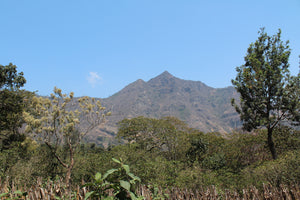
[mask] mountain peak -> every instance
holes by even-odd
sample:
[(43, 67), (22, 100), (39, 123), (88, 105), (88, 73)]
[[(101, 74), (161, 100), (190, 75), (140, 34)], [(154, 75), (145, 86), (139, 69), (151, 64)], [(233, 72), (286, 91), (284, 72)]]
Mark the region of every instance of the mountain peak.
[(157, 76), (149, 80), (151, 81), (148, 82), (152, 83), (150, 82), (155, 82), (163, 80), (168, 80), (176, 77), (174, 77), (174, 76), (167, 71), (164, 71), (164, 72)]
[(137, 80), (133, 83), (140, 84), (144, 84), (146, 82), (144, 80), (140, 79)]
[(158, 76), (159, 77), (160, 77), (170, 78), (175, 77), (167, 71), (164, 71), (163, 73)]

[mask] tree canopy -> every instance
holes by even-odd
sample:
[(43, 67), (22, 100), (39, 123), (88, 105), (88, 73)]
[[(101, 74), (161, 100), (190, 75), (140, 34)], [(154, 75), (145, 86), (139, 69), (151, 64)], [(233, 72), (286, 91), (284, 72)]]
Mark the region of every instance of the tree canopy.
[(24, 76), (23, 72), (17, 73), (17, 66), (12, 64), (13, 63), (9, 63), (7, 66), (0, 65), (0, 89), (8, 89), (13, 90), (18, 89), (21, 87), (23, 87), (26, 82), (26, 80), (24, 77)]
[(274, 159), (277, 158), (275, 147), (272, 137), (273, 129), (281, 122), (299, 124), (299, 104), (300, 97), (299, 80), (299, 76), (291, 76), (289, 69), (289, 58), (291, 51), (289, 45), (289, 41), (283, 42), (281, 39), (281, 30), (279, 29), (278, 33), (272, 36), (267, 35), (263, 27), (259, 32), (259, 36), (255, 43), (251, 43), (244, 58), (245, 64), (236, 68), (237, 74), (236, 78), (232, 82), (235, 88), (240, 94), (240, 106), (236, 105), (233, 99), (232, 102), (236, 110), (240, 115), (240, 117), (243, 122), (243, 128), (248, 131), (258, 128), (267, 128), (268, 132), (268, 145)]
[(136, 142), (140, 147), (140, 148), (148, 151), (152, 151), (155, 149), (163, 152), (167, 159), (178, 159), (184, 157), (183, 155), (186, 150), (187, 146), (187, 139), (186, 135), (191, 129), (182, 121), (174, 117), (164, 117), (160, 119), (148, 118), (140, 116), (135, 118), (129, 119), (124, 119), (118, 123), (119, 127), (117, 137), (124, 139), (131, 143)]
[(14, 141), (20, 141), (24, 139), (24, 137), (20, 135), (19, 130), (24, 121), (22, 115), (23, 111), (26, 109), (30, 99), (33, 93), (20, 89), (26, 82), (23, 72), (17, 73), (17, 66), (10, 63), (6, 66), (0, 65), (0, 124), (0, 139), (1, 143), (0, 145), (0, 149), (9, 148), (10, 144)]
[[(100, 102), (88, 97), (74, 98), (74, 93), (67, 94), (63, 94), (61, 89), (54, 87), (54, 93), (52, 93), (50, 98), (38, 97), (37, 96), (33, 97), (30, 112), (24, 112), (24, 117), (26, 121), (26, 132), (45, 144), (49, 148), (51, 152), (61, 165), (67, 170), (65, 178), (65, 181), (68, 186), (71, 178), (71, 172), (73, 168), (75, 152), (83, 138), (88, 132), (100, 124), (104, 122), (105, 116), (109, 115), (109, 113), (105, 111), (105, 107), (102, 106)], [(59, 149), (61, 146), (65, 146), (68, 152), (69, 159), (66, 162), (59, 153)], [(70, 108), (75, 104), (79, 105), (79, 108), (75, 110)], [(85, 127), (78, 124), (82, 124), (86, 123)]]

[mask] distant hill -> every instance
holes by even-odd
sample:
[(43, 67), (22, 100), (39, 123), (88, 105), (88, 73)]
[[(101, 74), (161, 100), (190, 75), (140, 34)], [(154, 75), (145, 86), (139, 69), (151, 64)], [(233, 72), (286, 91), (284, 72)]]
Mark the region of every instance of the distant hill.
[(100, 127), (92, 133), (89, 134), (88, 140), (102, 142), (107, 141), (107, 137), (112, 138), (114, 134), (117, 130), (116, 123), (125, 118), (131, 118), (141, 116), (156, 118), (160, 118), (166, 116), (174, 116), (186, 122), (190, 127), (198, 129), (204, 132), (208, 132), (217, 131), (222, 133), (229, 132), (236, 128), (240, 125), (239, 117), (230, 103), (231, 98), (238, 98), (238, 94), (233, 87), (222, 88), (218, 89), (210, 87), (199, 81), (195, 81), (183, 80), (173, 76), (166, 71), (158, 76), (146, 82), (140, 79), (130, 84), (120, 91), (108, 98), (101, 99), (102, 104), (112, 113), (105, 125)]

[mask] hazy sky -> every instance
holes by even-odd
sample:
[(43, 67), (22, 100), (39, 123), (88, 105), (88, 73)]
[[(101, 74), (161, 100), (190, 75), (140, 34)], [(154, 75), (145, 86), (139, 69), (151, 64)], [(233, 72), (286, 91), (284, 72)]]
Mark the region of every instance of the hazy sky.
[(235, 67), (242, 65), (249, 44), (257, 39), (259, 29), (264, 26), (268, 34), (273, 36), (281, 27), (283, 40), (289, 40), (292, 51), (290, 59), (290, 71), (295, 75), (299, 70), (300, 40), (300, 0), (161, 0), (0, 0), (0, 7), (0, 38), (1, 43), (0, 58), (0, 64), (5, 65), (11, 62), (18, 66), (18, 71), (23, 71), (27, 80), (26, 89), (37, 92), (42, 95), (49, 95), (55, 86), (61, 88), (66, 92), (74, 91), (76, 96), (87, 95), (97, 97), (107, 97), (115, 93), (128, 84), (138, 79), (149, 80), (166, 70), (175, 76), (183, 79), (201, 81), (209, 86), (218, 88), (232, 85), (230, 80), (236, 76)]

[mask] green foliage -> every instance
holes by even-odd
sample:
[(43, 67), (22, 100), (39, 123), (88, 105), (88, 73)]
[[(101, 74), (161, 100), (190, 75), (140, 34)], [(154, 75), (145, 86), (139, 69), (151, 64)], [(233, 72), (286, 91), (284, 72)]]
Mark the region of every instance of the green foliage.
[(188, 158), (189, 158), (189, 161), (193, 163), (193, 162), (197, 161), (200, 163), (202, 163), (204, 159), (207, 159), (207, 157), (210, 157), (218, 153), (224, 152), (223, 151), (223, 149), (226, 143), (226, 139), (220, 134), (215, 132), (211, 133), (207, 133), (205, 134), (201, 132), (195, 131), (193, 132), (187, 136), (189, 139), (190, 146), (186, 153)]
[(85, 182), (91, 182), (94, 178), (95, 172), (99, 172), (103, 173), (111, 167), (111, 163), (110, 162), (113, 156), (111, 152), (109, 152), (102, 148), (96, 146), (94, 147), (88, 144), (84, 145), (82, 145), (76, 154), (74, 158), (76, 161), (74, 165), (74, 168), (72, 172), (72, 183), (76, 184), (80, 184), (82, 180)]
[(225, 165), (226, 164), (225, 157), (224, 153), (216, 153), (210, 156), (205, 157), (205, 158), (202, 163), (202, 166), (207, 169), (216, 170), (223, 168)]
[(279, 155), (288, 151), (294, 151), (300, 148), (300, 130), (296, 130), (290, 127), (284, 126), (279, 126), (274, 129), (274, 142)]
[(160, 191), (162, 190), (158, 187), (160, 186), (154, 185), (148, 185), (147, 187), (149, 188), (151, 192), (151, 196), (153, 200), (164, 200), (169, 198), (169, 195), (164, 191)]
[(162, 151), (163, 149), (162, 155), (163, 155), (169, 160), (179, 161), (182, 160), (186, 159), (185, 154), (185, 153), (189, 147), (188, 142), (187, 134), (191, 131), (190, 130), (186, 124), (186, 123), (174, 117), (164, 117), (158, 121), (158, 126), (159, 140), (162, 141)]
[[(14, 65), (0, 66), (0, 110), (0, 178), (8, 177), (16, 184), (22, 186), (35, 184), (37, 178), (41, 176), (44, 180), (65, 177), (66, 182), (62, 191), (69, 191), (56, 199), (78, 199), (76, 192), (71, 192), (69, 188), (82, 182), (91, 182), (86, 185), (93, 191), (86, 194), (85, 199), (144, 199), (136, 194), (136, 187), (140, 184), (150, 185), (153, 199), (167, 199), (168, 197), (159, 186), (166, 189), (174, 187), (187, 188), (194, 190), (212, 185), (222, 189), (226, 188), (240, 190), (251, 185), (259, 186), (263, 183), (269, 183), (275, 186), (282, 184), (299, 184), (300, 176), (299, 168), (300, 162), (300, 131), (295, 130), (293, 126), (282, 126), (299, 123), (299, 75), (295, 77), (289, 75), (287, 62), (290, 49), (280, 41), (280, 32), (272, 37), (267, 36), (262, 29), (258, 41), (249, 47), (245, 65), (237, 68), (238, 76), (233, 82), (236, 88), (241, 94), (241, 106), (236, 108), (244, 122), (245, 129), (253, 129), (263, 126), (268, 129), (246, 134), (242, 132), (225, 135), (218, 133), (204, 133), (191, 129), (183, 122), (174, 117), (166, 117), (159, 119), (140, 117), (122, 120), (119, 124), (118, 138), (128, 141), (105, 149), (94, 144), (82, 144), (83, 137), (92, 129), (105, 120), (105, 116), (109, 115), (99, 101), (88, 97), (74, 98), (74, 93), (64, 94), (56, 87), (50, 98), (36, 97), (31, 93), (18, 89), (26, 83), (22, 73), (18, 74)], [(0, 198), (13, 199), (19, 199), (26, 196), (26, 193), (18, 192), (0, 194)], [(270, 138), (277, 150), (278, 160), (272, 160), (266, 149), (268, 144), (271, 152)], [(28, 135), (21, 134), (20, 127), (25, 121)], [(73, 105), (78, 105), (76, 111)], [(214, 103), (221, 101), (217, 98)], [(122, 158), (117, 161), (114, 157)], [(268, 136), (268, 143), (264, 141)]]
[[(90, 187), (92, 191), (88, 196), (93, 198), (108, 199), (123, 199), (121, 200), (130, 199), (143, 199), (142, 197), (138, 197), (135, 193), (135, 187), (138, 182), (141, 182), (140, 178), (131, 173), (129, 166), (124, 164), (121, 159), (119, 160), (112, 158), (114, 162), (120, 165), (120, 167), (115, 169), (114, 168), (107, 171), (103, 176), (100, 172), (96, 173), (95, 177), (95, 181), (91, 183), (84, 185)], [(113, 197), (109, 197), (109, 191), (112, 190)]]
[(202, 187), (213, 185), (219, 185), (220, 183), (218, 180), (217, 173), (213, 171), (207, 170), (202, 169), (199, 165), (194, 165), (193, 167), (184, 169), (179, 171), (177, 176), (175, 180), (175, 185), (180, 188), (188, 188), (194, 191), (195, 191)]
[(175, 183), (174, 182), (176, 175), (176, 167), (183, 168), (178, 166), (179, 162), (176, 162), (177, 165), (172, 161), (167, 160), (164, 156), (160, 155), (160, 152), (151, 152), (143, 150), (139, 148), (138, 144), (125, 144), (123, 145), (115, 146), (108, 152), (114, 157), (119, 157), (123, 159), (127, 163), (131, 166), (133, 173), (138, 175), (142, 179), (142, 183), (145, 184), (171, 185)]
[(258, 39), (254, 44), (252, 43), (248, 49), (247, 54), (245, 57), (245, 64), (236, 68), (238, 73), (236, 79), (231, 81), (237, 90), (241, 95), (241, 109), (237, 108), (237, 111), (241, 114), (241, 118), (243, 121), (245, 130), (251, 130), (259, 126), (273, 126), (279, 119), (276, 115), (281, 109), (285, 114), (281, 117), (287, 117), (285, 111), (289, 107), (283, 103), (288, 103), (289, 98), (283, 94), (289, 77), (288, 60), (290, 53), (288, 42), (285, 45), (280, 39), (281, 35), (281, 31), (272, 37), (268, 36), (262, 28)]
[(27, 109), (29, 103), (33, 93), (20, 89), (26, 82), (22, 72), (17, 73), (17, 67), (11, 63), (9, 65), (5, 66), (0, 65), (0, 111), (0, 150), (7, 149), (11, 148), (13, 142), (17, 141), (22, 142), (26, 137), (22, 136), (19, 130), (24, 122), (22, 115), (23, 111)]
[(194, 163), (195, 161), (199, 161), (201, 162), (204, 158), (208, 150), (208, 140), (207, 142), (204, 138), (204, 133), (200, 132), (201, 133), (193, 133), (188, 136), (190, 145), (191, 145), (187, 151), (186, 155), (190, 163)]
[[(66, 170), (65, 180), (67, 185), (69, 185), (72, 170), (74, 166), (74, 155), (83, 137), (91, 130), (104, 121), (105, 116), (110, 114), (104, 112), (105, 108), (101, 105), (100, 101), (96, 101), (94, 98), (82, 97), (78, 99), (74, 99), (74, 94), (72, 91), (69, 95), (63, 94), (61, 89), (55, 87), (50, 99), (36, 96), (32, 98), (31, 112), (24, 112), (24, 117), (26, 121), (26, 132), (31, 134), (38, 140), (44, 143), (48, 147), (55, 158)], [(59, 150), (63, 146), (68, 154), (68, 160), (64, 159), (64, 156), (60, 156)], [(70, 109), (75, 100), (78, 102), (80, 109), (74, 111)], [(79, 125), (82, 118), (88, 125), (83, 128)]]
[(0, 87), (1, 89), (5, 88), (11, 90), (15, 90), (21, 88), (19, 87), (23, 87), (26, 82), (26, 80), (23, 75), (24, 75), (23, 72), (17, 73), (17, 66), (12, 64), (13, 63), (8, 63), (10, 64), (5, 66), (1, 65), (0, 66)]
[(121, 139), (121, 138), (127, 140), (129, 143), (134, 142), (138, 143), (142, 149), (152, 150), (153, 149), (157, 147), (160, 147), (161, 144), (156, 144), (156, 140), (158, 140), (158, 138), (155, 124), (157, 123), (157, 119), (146, 118), (141, 116), (136, 118), (130, 119), (125, 119), (119, 122), (118, 125), (119, 127), (117, 137)]
[(119, 130), (117, 136), (118, 138), (122, 138), (128, 140), (129, 144), (134, 142), (139, 145), (141, 149), (148, 151), (158, 151), (168, 159), (171, 160), (179, 160), (185, 158), (185, 153), (188, 147), (186, 144), (188, 143), (186, 135), (190, 130), (185, 123), (174, 117), (165, 117), (161, 119), (157, 119), (141, 117), (130, 119), (125, 119), (118, 123), (119, 125)]
[(300, 92), (299, 81), (299, 74), (296, 78), (291, 76), (288, 68), (289, 66), (288, 61), (290, 53), (289, 42), (283, 43), (281, 40), (281, 29), (275, 36), (268, 36), (262, 28), (255, 43), (250, 44), (245, 57), (245, 64), (236, 68), (237, 74), (236, 78), (232, 82), (235, 88), (240, 95), (240, 106), (236, 105), (233, 98), (232, 103), (239, 114), (242, 121), (243, 121), (243, 129), (250, 131), (257, 128), (264, 127), (268, 129), (268, 145), (274, 159), (276, 159), (277, 155), (272, 137), (273, 129), (282, 121), (299, 123)]
[[(292, 184), (299, 180), (298, 169), (299, 146), (297, 142), (299, 139), (299, 133), (292, 129), (283, 127), (274, 131), (274, 140), (279, 153), (279, 159), (273, 162), (266, 150), (266, 145), (264, 139), (266, 136), (266, 131), (260, 131), (260, 133), (254, 134), (237, 133), (225, 138), (216, 133), (212, 133), (204, 134), (195, 132), (187, 136), (190, 143), (195, 139), (200, 140), (206, 145), (205, 150), (200, 152), (194, 162), (188, 162), (189, 157), (184, 160), (172, 160), (168, 159), (158, 151), (147, 151), (140, 148), (138, 144), (134, 143), (115, 146), (108, 150), (87, 144), (78, 148), (74, 158), (76, 160), (72, 174), (72, 184), (76, 185), (80, 184), (82, 179), (86, 182), (91, 182), (94, 178), (95, 171), (100, 171), (102, 180), (107, 171), (114, 172), (105, 178), (107, 182), (119, 184), (120, 189), (120, 179), (130, 183), (131, 178), (126, 175), (126, 165), (123, 169), (123, 178), (119, 177), (120, 173), (116, 171), (108, 171), (113, 165), (114, 169), (122, 168), (119, 163), (111, 162), (112, 157), (121, 157), (123, 161), (130, 165), (130, 173), (135, 174), (143, 180), (141, 184), (150, 185), (156, 185), (169, 188), (174, 187), (187, 188), (196, 190), (202, 187), (213, 185), (220, 189), (229, 188), (238, 190), (251, 185), (259, 186), (270, 181), (273, 185), (277, 179), (278, 184)], [(65, 172), (63, 168), (53, 156), (45, 144), (39, 144), (31, 140), (26, 140), (13, 148), (0, 153), (0, 168), (2, 177), (10, 176), (17, 185), (27, 185), (34, 184), (37, 177), (55, 179), (56, 176), (63, 177)], [(63, 158), (64, 152), (63, 147), (60, 147), (59, 153)], [(126, 182), (121, 184), (126, 188)]]
[(243, 134), (239, 133), (233, 134), (227, 142), (226, 147), (225, 145), (224, 150), (226, 165), (230, 170), (234, 172), (238, 172), (244, 168), (251, 165), (255, 164), (259, 164), (260, 161), (271, 159), (267, 151), (265, 142), (266, 132), (262, 132), (254, 134), (245, 133)]
[(299, 149), (296, 151), (291, 151), (284, 154), (280, 155), (278, 159), (271, 161), (267, 161), (261, 165), (255, 168), (248, 168), (243, 171), (243, 176), (249, 184), (259, 185), (259, 183), (270, 183), (271, 185), (279, 187), (281, 183), (282, 184), (291, 185), (295, 185), (299, 184), (300, 176), (300, 172), (299, 168), (300, 164), (300, 153)]

